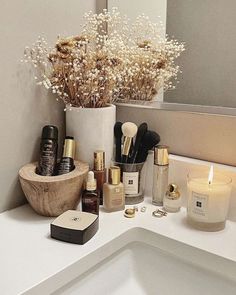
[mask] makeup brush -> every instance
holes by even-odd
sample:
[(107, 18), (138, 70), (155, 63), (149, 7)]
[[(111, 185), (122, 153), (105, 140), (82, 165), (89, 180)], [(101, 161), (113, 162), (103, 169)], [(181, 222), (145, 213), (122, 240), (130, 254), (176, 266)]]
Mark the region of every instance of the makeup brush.
[(147, 131), (144, 135), (139, 146), (138, 152), (137, 155), (136, 162), (139, 163), (145, 162), (148, 155), (148, 151), (152, 149), (156, 145), (160, 142), (160, 138), (159, 134), (153, 131)]
[(128, 157), (132, 140), (132, 139), (137, 133), (137, 125), (131, 122), (125, 122), (127, 123), (123, 123), (122, 127), (121, 127), (123, 135), (125, 136), (124, 141), (122, 153), (122, 163), (127, 163), (128, 159)]
[(148, 126), (147, 123), (143, 122), (145, 123), (143, 123), (139, 125), (135, 141), (135, 146), (134, 144), (133, 150), (131, 156), (128, 160), (129, 163), (135, 163), (136, 161), (136, 159), (139, 147), (141, 143), (142, 139), (144, 135), (147, 131), (148, 130)]
[(117, 162), (121, 162), (121, 149), (122, 135), (123, 137), (121, 126), (122, 126), (122, 122), (116, 122), (114, 126), (114, 130), (115, 144), (116, 148), (115, 146), (115, 161)]

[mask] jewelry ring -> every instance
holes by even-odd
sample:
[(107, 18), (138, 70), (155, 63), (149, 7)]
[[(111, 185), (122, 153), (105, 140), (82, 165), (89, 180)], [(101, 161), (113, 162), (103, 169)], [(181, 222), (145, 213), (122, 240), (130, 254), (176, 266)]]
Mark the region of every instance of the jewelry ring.
[(152, 215), (155, 217), (160, 218), (167, 215), (168, 214), (164, 211), (158, 209), (154, 211), (153, 210)]
[(134, 218), (135, 216), (135, 209), (126, 209), (124, 213), (124, 216), (128, 218)]

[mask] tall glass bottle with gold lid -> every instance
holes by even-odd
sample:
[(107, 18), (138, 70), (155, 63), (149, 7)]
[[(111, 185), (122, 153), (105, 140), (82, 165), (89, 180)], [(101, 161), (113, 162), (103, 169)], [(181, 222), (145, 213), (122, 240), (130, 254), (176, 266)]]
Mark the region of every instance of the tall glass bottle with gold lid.
[(104, 205), (104, 209), (109, 212), (117, 211), (122, 210), (125, 208), (125, 198), (124, 187), (123, 183), (120, 182), (120, 173), (121, 175), (120, 167), (116, 166), (113, 166), (109, 168), (108, 173), (108, 183), (105, 183), (103, 186)]
[(168, 186), (168, 179), (169, 163), (168, 146), (164, 145), (156, 145), (154, 149), (154, 156), (153, 177), (153, 185), (152, 198), (152, 202), (154, 205), (161, 206), (163, 205), (163, 200), (167, 190)]
[(94, 152), (94, 170), (93, 170), (95, 178), (97, 181), (97, 190), (99, 194), (100, 198), (100, 205), (104, 204), (103, 203), (103, 186), (106, 181), (106, 177), (105, 160), (105, 152), (101, 150), (99, 150)]

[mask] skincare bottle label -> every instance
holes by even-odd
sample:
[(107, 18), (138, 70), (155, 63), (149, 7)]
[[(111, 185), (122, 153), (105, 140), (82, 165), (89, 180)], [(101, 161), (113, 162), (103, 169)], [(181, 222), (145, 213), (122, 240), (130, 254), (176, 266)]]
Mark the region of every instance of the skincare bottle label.
[(139, 172), (123, 172), (123, 181), (125, 192), (126, 195), (133, 194), (138, 194), (138, 186), (139, 176)]
[(123, 187), (119, 187), (121, 186), (118, 187), (114, 187), (112, 191), (112, 196), (110, 202), (112, 207), (119, 207), (123, 205), (124, 203), (124, 192)]
[(208, 202), (209, 196), (205, 194), (203, 194), (197, 193), (193, 191), (192, 194), (191, 202), (189, 204), (189, 211), (192, 217), (196, 217), (198, 219), (203, 220), (207, 220), (208, 218)]

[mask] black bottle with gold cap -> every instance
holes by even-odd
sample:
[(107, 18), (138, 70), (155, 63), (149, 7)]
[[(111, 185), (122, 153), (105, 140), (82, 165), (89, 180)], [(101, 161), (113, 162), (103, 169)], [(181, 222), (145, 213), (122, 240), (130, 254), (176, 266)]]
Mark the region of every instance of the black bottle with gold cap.
[(43, 127), (42, 131), (42, 135), (40, 147), (40, 152), (38, 164), (36, 171), (37, 174), (44, 176), (50, 176), (55, 175), (56, 169), (57, 160), (58, 138), (58, 130), (56, 126), (51, 125), (47, 125)]
[(106, 178), (105, 159), (105, 152), (101, 150), (99, 150), (94, 152), (94, 170), (93, 170), (95, 178), (97, 181), (97, 190), (99, 194), (100, 198), (100, 205), (103, 205), (103, 184), (106, 183)]
[(72, 171), (75, 167), (74, 163), (75, 147), (75, 142), (73, 137), (67, 136), (65, 139), (65, 141), (63, 151), (63, 155), (61, 160), (58, 166), (57, 175), (60, 175), (68, 173)]

